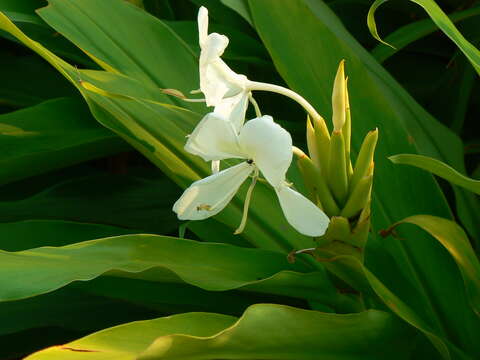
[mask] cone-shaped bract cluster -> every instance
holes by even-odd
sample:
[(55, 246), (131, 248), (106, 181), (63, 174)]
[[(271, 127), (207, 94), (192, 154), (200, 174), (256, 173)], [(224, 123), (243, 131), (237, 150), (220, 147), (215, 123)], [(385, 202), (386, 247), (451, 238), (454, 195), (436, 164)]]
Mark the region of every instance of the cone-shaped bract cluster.
[(328, 231), (319, 241), (320, 246), (324, 251), (327, 246), (332, 254), (361, 254), (368, 235), (372, 184), (373, 186), (374, 153), (378, 137), (377, 128), (367, 134), (360, 149), (359, 154), (353, 167), (350, 155), (351, 127), (351, 117), (348, 90), (348, 80), (345, 75), (345, 64), (342, 59), (335, 77), (332, 95), (332, 117), (333, 129), (332, 133), (326, 135), (315, 119), (307, 118), (307, 143), (310, 157), (297, 148), (294, 152), (297, 157), (297, 163), (302, 173), (310, 199), (323, 209), (328, 216), (332, 217), (332, 221)]

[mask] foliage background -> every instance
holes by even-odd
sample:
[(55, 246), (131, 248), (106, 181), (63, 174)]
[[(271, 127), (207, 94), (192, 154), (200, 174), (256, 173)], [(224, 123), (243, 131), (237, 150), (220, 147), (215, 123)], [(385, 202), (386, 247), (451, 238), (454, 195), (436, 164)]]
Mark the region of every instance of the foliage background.
[[(210, 8), (212, 30), (227, 34), (231, 41), (225, 58), (233, 69), (256, 80), (289, 86), (308, 98), (326, 118), (330, 119), (330, 92), (337, 63), (345, 57), (350, 80), (355, 150), (367, 131), (379, 126), (381, 140), (377, 154), (373, 224), (366, 264), (385, 284), (441, 334), (468, 354), (479, 354), (472, 336), (479, 327), (467, 305), (458, 269), (445, 250), (419, 231), (409, 228), (400, 235), (408, 240), (382, 239), (376, 232), (407, 216), (422, 213), (454, 218), (465, 227), (475, 247), (480, 238), (478, 198), (439, 179), (440, 189), (431, 176), (419, 170), (391, 164), (386, 157), (402, 152), (423, 154), (438, 158), (474, 178), (480, 178), (478, 133), (475, 126), (480, 112), (478, 75), (456, 46), (436, 28), (421, 7), (402, 1), (391, 1), (379, 8), (376, 18), (380, 33), (386, 35), (412, 23), (404, 35), (410, 43), (395, 54), (386, 54), (386, 47), (372, 38), (365, 23), (371, 1), (352, 0), (325, 1), (294, 1), (280, 5), (274, 1), (254, 0), (248, 3), (255, 27), (224, 4), (235, 2), (144, 0), (142, 5), (153, 15), (161, 19), (195, 55), (198, 51), (195, 19), (199, 4)], [(129, 144), (96, 121), (78, 91), (60, 73), (6, 32), (1, 33), (0, 145), (0, 249), (11, 252), (47, 246), (60, 246), (109, 236), (139, 233), (179, 236), (179, 223), (170, 209), (188, 179), (158, 169)], [(14, 359), (51, 345), (67, 342), (98, 330), (123, 323), (192, 311), (203, 311), (238, 316), (252, 303), (274, 303), (332, 311), (327, 300), (256, 288), (243, 292), (238, 284), (218, 293), (210, 285), (163, 280), (157, 275), (102, 276), (87, 282), (66, 281), (48, 289), (35, 288), (45, 279), (35, 277), (36, 262), (23, 260), (0, 267), (1, 295), (0, 358)], [(34, 11), (48, 3), (38, 0), (0, 0), (0, 10), (6, 13), (23, 32), (80, 69), (101, 69), (61, 34), (75, 37), (72, 28), (52, 29), (50, 23), (62, 24), (52, 13)], [(279, 234), (259, 239), (253, 224), (243, 237), (233, 237), (229, 220), (237, 210), (233, 206), (223, 218), (190, 225), (183, 236), (204, 242), (220, 242), (287, 252), (296, 244), (269, 239)], [(153, 79), (157, 86), (179, 88), (184, 92), (197, 87), (197, 73), (187, 72), (152, 56), (152, 51), (169, 52), (180, 46), (165, 35), (154, 50), (132, 43), (120, 50), (148, 60), (150, 67), (137, 80)], [(264, 113), (270, 113), (291, 133), (297, 146), (306, 149), (304, 112), (295, 104), (271, 94), (257, 94)], [(480, 40), (479, 9), (475, 1), (437, 1), (445, 12), (460, 19), (456, 26), (476, 46)], [(414, 357), (431, 352), (431, 345), (420, 336), (416, 336)], [(105, 28), (115, 28), (123, 19), (101, 15)], [(130, 18), (122, 24), (134, 35), (137, 23)], [(187, 133), (195, 118), (179, 124), (180, 117), (174, 119)], [(189, 69), (195, 69), (195, 56), (183, 61)], [(119, 65), (123, 59), (112, 54), (110, 66)], [(259, 210), (268, 198), (258, 197), (255, 205)], [(238, 261), (252, 262), (256, 255), (246, 255)], [(264, 279), (276, 272), (273, 266), (263, 273)], [(90, 267), (85, 258), (79, 258), (79, 267)], [(86, 280), (94, 276), (75, 274), (76, 279)], [(59, 270), (45, 271), (47, 280)], [(79, 80), (84, 80), (88, 73), (78, 73)], [(191, 108), (200, 113), (207, 111), (197, 106)], [(313, 270), (291, 269), (308, 274)], [(209, 261), (216, 261), (214, 255), (206, 255)], [(141, 34), (127, 40), (143, 39)], [(229, 263), (217, 264), (221, 270)], [(92, 37), (97, 29), (90, 27)], [(298, 176), (293, 168), (291, 178)], [(188, 258), (189, 252), (179, 254)]]

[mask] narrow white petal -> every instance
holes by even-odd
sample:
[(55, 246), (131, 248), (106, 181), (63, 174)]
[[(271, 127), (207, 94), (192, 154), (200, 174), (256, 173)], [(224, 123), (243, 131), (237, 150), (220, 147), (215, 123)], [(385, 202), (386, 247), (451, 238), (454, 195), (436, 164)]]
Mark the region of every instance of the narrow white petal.
[(197, 19), (198, 23), (199, 41), (200, 46), (202, 47), (206, 40), (208, 35), (208, 21), (209, 23), (208, 14), (208, 9), (203, 6), (201, 6), (199, 10)]
[(185, 191), (177, 202), (173, 205), (173, 210), (181, 220), (201, 220), (215, 215), (221, 211), (229, 203), (236, 193), (243, 182), (248, 178), (254, 167), (246, 162), (244, 162), (219, 172), (208, 177), (195, 182), (188, 188)]
[(299, 232), (308, 236), (320, 236), (324, 234), (328, 226), (330, 221), (327, 215), (309, 200), (299, 193), (286, 186), (285, 184), (275, 189), (280, 202), (281, 207), (288, 222)]
[(248, 106), (248, 92), (243, 91), (238, 94), (234, 96), (227, 98), (223, 99), (214, 109), (214, 113), (219, 114), (232, 123), (238, 134), (244, 122), (245, 118), (246, 111)]
[(216, 114), (212, 113), (208, 113), (200, 122), (189, 137), (184, 149), (188, 152), (201, 157), (206, 161), (227, 159), (228, 158), (245, 158), (242, 153), (238, 144), (238, 136), (234, 127), (230, 122)]
[(249, 158), (253, 159), (255, 163), (270, 184), (274, 187), (280, 186), (284, 181), (286, 173), (291, 163), (293, 154), (292, 151), (292, 140), (290, 134), (279, 125), (274, 122), (271, 116), (266, 115), (246, 122), (241, 131), (239, 137), (240, 146), (244, 152)]

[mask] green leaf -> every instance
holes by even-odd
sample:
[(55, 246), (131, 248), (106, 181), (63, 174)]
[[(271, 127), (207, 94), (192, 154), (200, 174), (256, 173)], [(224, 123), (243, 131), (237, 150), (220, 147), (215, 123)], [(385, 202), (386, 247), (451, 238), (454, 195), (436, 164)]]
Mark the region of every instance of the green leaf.
[[(441, 159), (460, 169), (463, 161), (462, 145), (458, 138), (421, 108), (383, 68), (360, 46), (326, 5), (321, 2), (310, 0), (291, 0), (287, 2), (265, 0), (260, 2), (250, 1), (250, 7), (256, 28), (270, 53), (277, 69), (291, 88), (301, 94), (326, 116), (330, 117), (331, 101), (330, 97), (335, 72), (341, 58), (346, 60), (346, 71), (348, 75), (352, 117), (352, 155), (356, 156), (362, 140), (369, 130), (379, 128), (379, 141), (375, 156), (375, 174), (372, 198), (372, 232), (366, 249), (366, 265), (396, 294), (416, 312), (424, 314), (440, 334), (447, 334), (450, 340), (465, 349), (478, 350), (470, 335), (480, 331), (480, 324), (471, 315), (467, 300), (462, 293), (462, 279), (457, 267), (446, 251), (438, 244), (428, 241), (428, 237), (415, 229), (400, 229), (401, 237), (411, 241), (385, 241), (376, 236), (376, 231), (387, 227), (396, 221), (416, 213), (425, 213), (448, 218), (452, 213), (433, 177), (416, 169), (396, 168), (386, 157), (392, 154), (402, 152), (414, 153), (418, 152)], [(306, 38), (305, 34), (316, 34)]]
[(346, 300), (343, 295), (337, 293), (322, 272), (298, 273), (306, 269), (303, 264), (290, 265), (283, 254), (256, 249), (241, 248), (224, 244), (205, 243), (162, 236), (148, 235), (126, 235), (89, 241), (61, 247), (44, 247), (18, 252), (0, 251), (0, 260), (2, 264), (0, 271), (0, 301), (7, 301), (24, 298), (50, 292), (77, 280), (90, 280), (107, 273), (111, 275), (144, 279), (152, 281), (188, 283), (206, 290), (219, 291), (237, 289), (318, 300), (336, 306)]
[(128, 150), (129, 146), (115, 134), (100, 126), (90, 115), (86, 106), (76, 99), (65, 98), (48, 101), (33, 107), (6, 114), (0, 116), (0, 185), (92, 159), (107, 156), (117, 152)]
[(398, 164), (409, 165), (417, 167), (430, 172), (454, 184), (462, 187), (477, 194), (480, 194), (480, 181), (469, 178), (465, 176), (446, 164), (436, 159), (421, 155), (407, 154), (401, 154), (388, 157), (393, 163)]
[[(216, 292), (209, 291), (183, 283), (164, 283), (135, 279), (121, 278), (109, 276), (102, 276), (87, 282), (75, 282), (63, 289), (76, 289), (83, 293), (130, 303), (156, 312), (160, 315), (174, 314), (194, 311), (222, 313), (222, 314), (238, 316), (242, 314), (248, 306), (258, 303), (278, 303), (305, 306), (305, 302), (300, 299), (260, 293), (235, 290)], [(49, 294), (32, 298), (41, 298)], [(7, 302), (3, 304), (17, 303), (15, 302)]]
[(441, 245), (445, 247), (454, 259), (458, 266), (462, 275), (469, 298), (471, 306), (478, 316), (480, 316), (480, 263), (463, 229), (454, 222), (449, 220), (437, 217), (425, 215), (416, 215), (402, 220), (396, 223), (389, 229), (385, 232), (389, 233), (400, 224), (408, 223), (416, 225), (420, 227), (434, 237)]
[(15, 108), (35, 105), (47, 100), (60, 97), (73, 96), (77, 95), (74, 88), (59, 74), (47, 64), (36, 56), (29, 55), (17, 56), (12, 55), (9, 51), (4, 49), (0, 53), (0, 76), (2, 79), (2, 86), (0, 89), (0, 102)]
[(431, 323), (424, 316), (420, 316), (406, 304), (395, 294), (380, 281), (376, 276), (354, 257), (350, 256), (336, 256), (332, 258), (329, 254), (320, 253), (321, 257), (329, 258), (325, 266), (335, 274), (351, 286), (364, 294), (375, 295), (394, 313), (402, 319), (425, 334), (435, 347), (444, 359), (451, 359), (451, 349), (461, 358), (465, 358), (464, 354), (446, 340), (438, 331), (433, 328)]
[(246, 0), (220, 0), (224, 5), (229, 7), (230, 8), (235, 11), (246, 20), (249, 24), (253, 26), (253, 19), (252, 19), (248, 5), (248, 1)]
[[(454, 42), (469, 60), (478, 73), (480, 74), (480, 51), (460, 33), (453, 23), (437, 4), (432, 0), (410, 0), (410, 1), (419, 5), (425, 10), (436, 25)], [(367, 19), (367, 23), (371, 33), (376, 39), (385, 44), (391, 46), (380, 38), (377, 29), (374, 16), (375, 16), (375, 12), (379, 6), (388, 1), (389, 0), (376, 0), (371, 6)]]
[[(112, 0), (97, 1), (93, 0), (84, 0), (80, 2), (72, 0), (50, 0), (48, 6), (37, 11), (40, 17), (60, 33), (89, 55), (93, 55), (93, 61), (100, 60), (99, 65), (108, 70), (122, 73), (150, 85), (162, 88), (175, 88), (187, 93), (191, 90), (198, 88), (198, 80), (197, 59), (195, 53), (179, 36), (160, 20), (124, 1)], [(191, 103), (183, 105), (193, 109), (201, 109), (202, 105)], [(135, 31), (123, 26), (126, 21), (135, 25)], [(175, 72), (174, 69), (183, 69)]]
[(0, 202), (0, 222), (10, 222), (33, 219), (52, 220), (68, 220), (73, 221), (104, 224), (150, 232), (167, 234), (173, 232), (178, 226), (178, 221), (171, 209), (171, 205), (179, 195), (180, 189), (166, 177), (149, 177), (138, 175), (133, 173), (124, 175), (99, 173), (91, 175), (80, 176), (60, 182), (39, 192), (19, 200)]
[(159, 312), (129, 302), (117, 300), (105, 297), (92, 295), (72, 288), (65, 288), (52, 293), (19, 301), (0, 303), (0, 316), (4, 319), (0, 325), (0, 335), (12, 334), (25, 330), (52, 326), (70, 330), (86, 332), (96, 331), (103, 328), (117, 325), (123, 322), (133, 321), (139, 318), (158, 316)]
[(158, 337), (181, 333), (193, 336), (212, 336), (235, 323), (236, 318), (231, 316), (206, 313), (187, 313), (153, 320), (139, 321), (104, 330), (68, 344), (52, 347), (25, 358), (30, 360), (41, 359), (60, 359), (64, 360), (71, 359), (81, 359), (86, 356), (92, 359), (101, 359), (134, 360), (142, 352)]
[(130, 234), (135, 231), (117, 227), (96, 224), (48, 220), (27, 220), (18, 222), (4, 223), (0, 223), (0, 237), (2, 240), (0, 244), (1, 249), (11, 252), (20, 251), (42, 246), (62, 246), (93, 239), (118, 235)]
[(184, 314), (148, 321), (126, 324), (91, 335), (63, 346), (48, 349), (28, 357), (27, 360), (48, 359), (82, 359), (83, 357), (97, 360), (114, 358), (123, 360), (138, 359), (283, 359), (313, 360), (330, 359), (383, 359), (387, 356), (393, 359), (405, 359), (412, 349), (412, 331), (388, 313), (372, 310), (362, 313), (345, 315), (327, 314), (278, 305), (260, 304), (250, 307), (238, 321), (233, 318), (213, 314), (197, 313)]
[[(371, 51), (371, 54), (381, 63), (383, 62), (408, 45), (438, 30), (437, 26), (431, 19), (427, 19), (423, 20), (420, 20), (402, 27), (385, 37), (384, 42), (393, 45), (393, 47), (380, 44)], [(473, 8), (453, 13), (449, 15), (450, 19), (454, 24), (468, 18), (480, 15), (480, 7), (473, 7)]]

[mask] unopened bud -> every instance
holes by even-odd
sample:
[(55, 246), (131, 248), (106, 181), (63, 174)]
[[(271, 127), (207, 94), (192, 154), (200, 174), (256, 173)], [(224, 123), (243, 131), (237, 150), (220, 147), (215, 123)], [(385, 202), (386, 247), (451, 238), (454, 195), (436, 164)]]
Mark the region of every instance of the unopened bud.
[(370, 174), (373, 169), (371, 168), (373, 161), (375, 148), (377, 143), (378, 137), (378, 129), (375, 129), (367, 134), (363, 142), (357, 159), (355, 165), (352, 177), (350, 183), (350, 195), (361, 179)]
[(311, 200), (329, 216), (338, 215), (340, 210), (333, 197), (327, 185), (325, 177), (321, 175), (321, 171), (317, 168), (309, 157), (299, 149), (293, 146), (293, 152), (297, 159), (297, 165), (301, 173), (304, 180), (304, 183), (311, 198)]
[(330, 141), (329, 159), (328, 166), (328, 184), (337, 202), (341, 207), (345, 203), (348, 192), (348, 182), (345, 159), (345, 146), (342, 133), (338, 131), (333, 131)]
[(356, 186), (352, 191), (345, 206), (341, 212), (341, 216), (348, 218), (354, 217), (360, 213), (363, 208), (367, 205), (370, 200), (373, 180), (373, 175), (369, 175), (361, 179)]
[(334, 131), (341, 131), (345, 123), (346, 119), (346, 82), (344, 68), (344, 60), (342, 60), (339, 65), (336, 76), (334, 82), (333, 90), (332, 95), (332, 119), (334, 127)]

